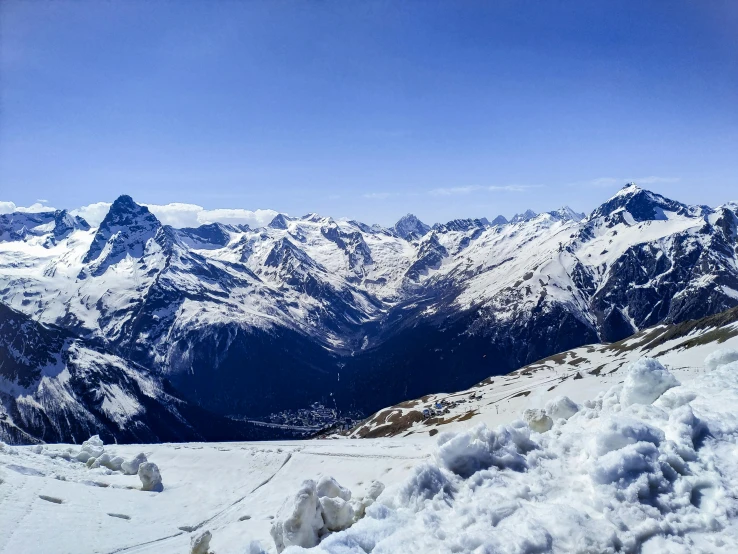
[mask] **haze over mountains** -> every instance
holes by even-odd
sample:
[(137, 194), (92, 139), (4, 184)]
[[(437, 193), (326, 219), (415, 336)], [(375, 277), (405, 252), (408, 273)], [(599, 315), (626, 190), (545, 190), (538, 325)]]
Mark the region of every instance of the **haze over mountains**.
[[(5, 436), (51, 432), (57, 441), (87, 439), (64, 424), (60, 415), (70, 406), (99, 418), (101, 413), (122, 428), (135, 416), (143, 428), (136, 441), (155, 436), (142, 414), (152, 409), (134, 387), (98, 385), (94, 378), (79, 389), (69, 378), (81, 371), (64, 352), (82, 340), (86, 351), (114, 357), (112, 364), (146, 389), (144, 396), (170, 413), (177, 402), (219, 415), (261, 418), (279, 410), (305, 408), (313, 402), (369, 413), (381, 407), (432, 392), (458, 390), (561, 351), (596, 342), (612, 342), (659, 323), (701, 318), (738, 306), (738, 206), (689, 206), (629, 184), (586, 217), (567, 208), (540, 214), (528, 211), (511, 218), (457, 220), (429, 226), (408, 214), (391, 229), (311, 214), (303, 217), (276, 216), (269, 225), (257, 229), (216, 223), (179, 230), (163, 224), (146, 208), (127, 196), (118, 197), (97, 229), (63, 211), (0, 215), (0, 301), (5, 305), (1, 330), (10, 345), (6, 356), (26, 368), (23, 376), (4, 365), (0, 385)], [(52, 324), (61, 338), (31, 360), (11, 345), (18, 333), (48, 333)], [(110, 426), (110, 433), (122, 440), (133, 440)]]

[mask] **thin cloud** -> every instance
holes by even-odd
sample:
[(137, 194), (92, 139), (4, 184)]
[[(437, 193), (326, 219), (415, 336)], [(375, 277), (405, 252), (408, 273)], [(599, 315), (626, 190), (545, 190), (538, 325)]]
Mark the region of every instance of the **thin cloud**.
[(536, 188), (540, 188), (540, 185), (506, 185), (502, 186), (496, 185), (489, 186), (472, 185), (466, 186), (444, 188), (438, 188), (428, 191), (430, 195), (439, 196), (464, 195), (479, 191), (492, 192), (524, 192)]
[(382, 192), (376, 192), (372, 193), (367, 193), (362, 196), (365, 198), (370, 199), (383, 200), (392, 197), (398, 196), (398, 193)]

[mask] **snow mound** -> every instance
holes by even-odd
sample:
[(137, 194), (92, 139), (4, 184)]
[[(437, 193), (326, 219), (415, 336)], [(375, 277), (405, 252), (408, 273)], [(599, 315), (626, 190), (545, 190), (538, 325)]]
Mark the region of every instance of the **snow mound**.
[(81, 462), (86, 463), (92, 458), (96, 458), (103, 454), (104, 450), (103, 442), (98, 435), (94, 435), (87, 440), (83, 442), (80, 451), (76, 456), (76, 459)]
[(552, 418), (548, 416), (545, 410), (537, 409), (526, 409), (523, 414), (523, 419), (530, 429), (536, 432), (543, 433), (550, 430), (553, 426), (553, 422)]
[(121, 470), (124, 474), (129, 475), (134, 475), (138, 474), (139, 468), (142, 463), (147, 462), (147, 458), (144, 453), (140, 453), (132, 459), (121, 463)]
[(508, 425), (499, 426), (496, 431), (490, 430), (485, 424), (479, 424), (467, 432), (451, 436), (444, 434), (439, 440), (439, 447), (436, 457), (441, 466), (462, 477), (468, 477), (480, 470), (494, 466), (498, 468), (508, 468), (518, 471), (526, 470), (527, 464), (525, 454), (538, 446), (530, 438), (530, 428), (520, 420)]
[[(531, 439), (529, 426), (520, 421), (491, 430), (481, 424), (460, 434), (441, 436), (435, 458), (420, 465), (406, 481), (383, 492), (380, 498), (366, 509), (366, 516), (347, 529), (318, 538), (315, 524), (311, 553), (330, 554), (360, 552), (418, 554), (430, 552), (493, 552), (503, 554), (531, 554), (535, 552), (642, 552), (647, 554), (689, 552), (738, 552), (738, 413), (738, 372), (735, 364), (722, 364), (681, 386), (662, 365), (646, 358), (634, 364), (625, 381), (584, 404), (571, 414), (573, 402), (555, 402), (562, 408), (552, 429)], [(319, 502), (314, 491), (310, 513), (319, 521)], [(305, 552), (298, 546), (290, 546), (286, 554)]]
[(211, 532), (207, 530), (202, 533), (192, 536), (191, 543), (190, 554), (207, 554), (209, 550), (209, 547), (212, 536)]
[(567, 396), (560, 395), (547, 402), (545, 406), (545, 413), (555, 421), (562, 419), (568, 420), (572, 416), (580, 410), (579, 406)]
[(122, 457), (117, 456), (113, 456), (107, 453), (103, 453), (102, 455), (94, 459), (93, 463), (89, 465), (91, 468), (104, 467), (109, 469), (112, 471), (121, 471), (121, 466), (124, 461)]
[(707, 356), (705, 360), (704, 364), (707, 369), (712, 371), (720, 367), (736, 361), (738, 361), (738, 350), (732, 349), (719, 349)]
[[(364, 515), (366, 509), (373, 504), (384, 490), (384, 484), (374, 480), (369, 486), (365, 495), (352, 501), (352, 492), (341, 485), (332, 477), (324, 476), (316, 483), (312, 480), (305, 480), (295, 496), (287, 499), (280, 510), (271, 528), (271, 534), (278, 552), (282, 552), (286, 547), (295, 546), (309, 548), (315, 546), (325, 537), (335, 532), (347, 529)], [(252, 550), (257, 547), (252, 545)]]
[(158, 466), (151, 462), (142, 462), (138, 469), (138, 475), (142, 483), (142, 491), (151, 491), (160, 492), (163, 490), (163, 486), (160, 472)]
[(324, 524), (321, 507), (315, 481), (306, 479), (295, 496), (287, 499), (280, 510), (270, 531), (278, 552), (282, 552), (288, 546), (312, 547), (319, 543), (319, 533)]
[(635, 404), (651, 404), (667, 390), (680, 385), (677, 380), (659, 361), (649, 358), (644, 358), (632, 364), (625, 380), (620, 397), (620, 401), (623, 406), (627, 406)]
[(319, 497), (338, 498), (347, 501), (351, 499), (351, 492), (347, 489), (343, 487), (332, 477), (324, 476), (318, 482), (316, 489)]

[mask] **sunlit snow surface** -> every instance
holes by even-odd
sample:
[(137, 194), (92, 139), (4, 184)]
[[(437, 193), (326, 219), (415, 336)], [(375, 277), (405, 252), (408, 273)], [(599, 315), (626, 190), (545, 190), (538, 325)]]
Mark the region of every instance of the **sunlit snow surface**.
[[(276, 550), (269, 533), (282, 504), (297, 492), (304, 480), (330, 476), (357, 495), (378, 479), (388, 487), (364, 517), (347, 530), (326, 536), (315, 552), (345, 553), (510, 552), (737, 552), (738, 546), (738, 363), (733, 355), (720, 355), (693, 373), (677, 374), (680, 384), (657, 363), (639, 362), (617, 384), (592, 395), (568, 420), (558, 418), (549, 432), (535, 433), (517, 419), (495, 428), (479, 424), (455, 434), (415, 435), (401, 439), (299, 441), (287, 443), (238, 443), (105, 446), (105, 452), (128, 459), (143, 451), (161, 470), (164, 492), (142, 492), (140, 479), (58, 457), (69, 448), (77, 453), (79, 446), (5, 447), (0, 451), (0, 549), (4, 552), (158, 552), (189, 552), (191, 537), (208, 530), (212, 533), (211, 550), (219, 554), (257, 552), (254, 540), (268, 553)], [(303, 551), (294, 545), (284, 552)]]

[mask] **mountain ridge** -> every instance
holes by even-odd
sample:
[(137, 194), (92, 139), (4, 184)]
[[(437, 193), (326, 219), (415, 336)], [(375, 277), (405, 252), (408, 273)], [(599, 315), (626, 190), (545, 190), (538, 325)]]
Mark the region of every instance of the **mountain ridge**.
[(703, 317), (738, 305), (737, 215), (734, 203), (714, 208), (686, 205), (629, 184), (586, 217), (567, 208), (536, 214), (530, 211), (513, 221), (464, 219), (428, 226), (413, 216), (405, 216), (405, 224), (391, 229), (311, 214), (298, 218), (277, 215), (268, 226), (256, 229), (216, 224), (179, 230), (160, 223), (148, 210), (125, 195), (117, 200), (98, 229), (68, 229), (51, 243), (50, 216), (39, 216), (34, 232), (10, 233), (11, 218), (0, 219), (0, 301), (46, 324), (60, 325), (87, 339), (98, 340), (115, 354), (167, 378), (188, 401), (223, 415), (264, 417), (272, 412), (303, 408), (316, 401), (334, 404), (337, 409), (367, 412), (403, 399), (446, 388), (464, 388), (490, 375), (505, 373), (546, 356), (589, 342), (616, 341), (652, 325)]

